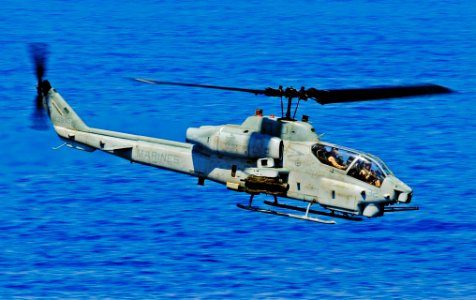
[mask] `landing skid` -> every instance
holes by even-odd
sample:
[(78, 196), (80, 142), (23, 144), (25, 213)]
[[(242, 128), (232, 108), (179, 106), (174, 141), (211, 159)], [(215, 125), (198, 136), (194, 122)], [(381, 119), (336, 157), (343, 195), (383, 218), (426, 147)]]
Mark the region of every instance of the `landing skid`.
[[(313, 210), (309, 209), (309, 213), (327, 216), (335, 218), (339, 218), (354, 221), (362, 221), (363, 219), (359, 217), (356, 217), (345, 214), (338, 214), (334, 212), (328, 212)], [(304, 212), (306, 211), (306, 208), (288, 205), (276, 202), (268, 201), (264, 201), (265, 204), (272, 206), (288, 209)]]
[[(309, 209), (313, 203), (309, 203), (306, 209), (301, 210), (306, 213), (303, 215), (299, 215), (286, 213), (267, 209), (259, 208), (261, 207), (252, 206), (252, 202), (254, 195), (252, 194), (248, 205), (245, 205), (238, 203), (237, 206), (238, 207), (246, 210), (258, 212), (282, 216), (298, 219), (327, 224), (333, 224), (337, 223), (333, 220), (324, 220), (309, 216), (309, 213), (313, 213), (316, 211)], [(277, 202), (277, 198), (275, 196), (275, 202), (271, 202), (273, 206), (277, 206), (282, 205)], [(268, 200), (264, 203), (269, 202)], [(293, 209), (296, 210), (298, 209)]]
[(288, 217), (305, 220), (310, 221), (327, 224), (335, 224), (336, 222), (332, 220), (323, 220), (316, 218), (311, 217), (304, 215), (298, 215), (280, 212), (272, 210), (264, 209), (259, 207), (253, 206), (249, 206), (238, 203), (237, 207), (247, 210), (264, 213)]

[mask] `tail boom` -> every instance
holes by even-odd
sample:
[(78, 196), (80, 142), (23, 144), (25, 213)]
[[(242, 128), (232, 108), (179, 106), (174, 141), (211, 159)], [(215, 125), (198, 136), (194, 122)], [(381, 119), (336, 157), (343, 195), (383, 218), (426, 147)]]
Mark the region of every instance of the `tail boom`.
[(86, 125), (71, 107), (55, 89), (51, 88), (46, 94), (46, 101), (50, 118), (56, 132), (66, 145), (73, 148), (90, 152), (98, 150), (112, 154), (131, 161), (160, 168), (169, 169), (178, 172), (194, 175), (195, 173), (192, 157), (193, 144), (190, 144), (118, 132), (92, 128)]

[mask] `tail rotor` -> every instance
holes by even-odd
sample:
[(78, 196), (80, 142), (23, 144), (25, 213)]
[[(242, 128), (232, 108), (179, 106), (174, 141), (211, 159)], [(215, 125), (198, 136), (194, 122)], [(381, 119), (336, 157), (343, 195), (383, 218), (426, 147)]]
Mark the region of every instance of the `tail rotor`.
[(46, 106), (44, 94), (47, 90), (49, 85), (48, 81), (43, 79), (45, 75), (46, 71), (46, 66), (48, 54), (48, 45), (44, 43), (31, 43), (29, 46), (30, 53), (34, 68), (34, 72), (37, 79), (37, 94), (34, 101), (35, 109), (32, 115), (32, 128), (41, 130), (45, 130), (47, 127), (45, 115)]

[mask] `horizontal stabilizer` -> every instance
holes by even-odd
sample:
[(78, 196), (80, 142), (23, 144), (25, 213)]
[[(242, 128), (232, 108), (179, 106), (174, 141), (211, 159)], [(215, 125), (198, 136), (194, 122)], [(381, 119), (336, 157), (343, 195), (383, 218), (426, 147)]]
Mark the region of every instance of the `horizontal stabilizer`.
[(113, 146), (115, 147), (110, 147), (100, 148), (100, 150), (107, 151), (124, 151), (131, 150), (134, 148), (131, 146)]

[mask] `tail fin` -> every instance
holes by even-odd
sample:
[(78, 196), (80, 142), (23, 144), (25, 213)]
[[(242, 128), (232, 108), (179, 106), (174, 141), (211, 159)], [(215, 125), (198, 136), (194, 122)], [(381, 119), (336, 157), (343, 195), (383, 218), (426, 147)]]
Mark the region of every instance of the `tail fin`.
[(54, 88), (52, 88), (48, 81), (45, 80), (42, 85), (43, 90), (46, 100), (45, 100), (48, 110), (48, 114), (55, 128), (60, 127), (81, 131), (88, 131), (89, 128), (81, 119), (63, 98)]

